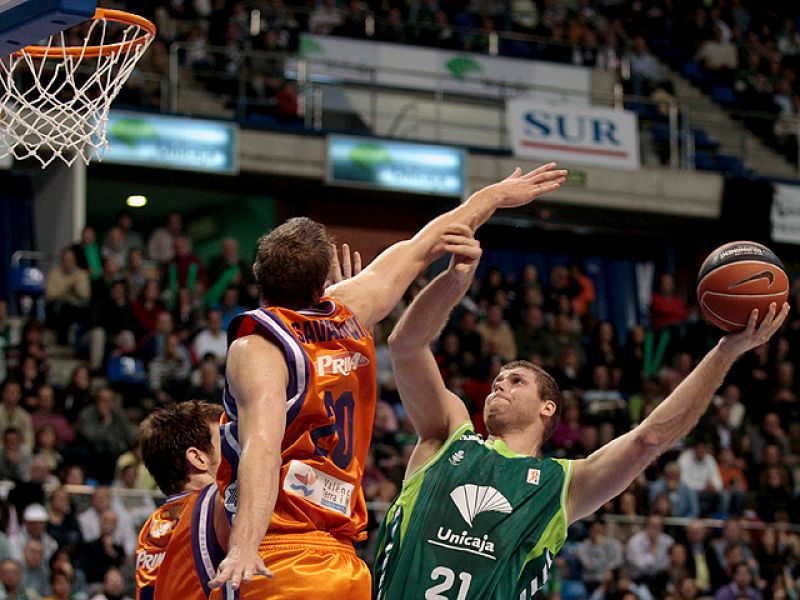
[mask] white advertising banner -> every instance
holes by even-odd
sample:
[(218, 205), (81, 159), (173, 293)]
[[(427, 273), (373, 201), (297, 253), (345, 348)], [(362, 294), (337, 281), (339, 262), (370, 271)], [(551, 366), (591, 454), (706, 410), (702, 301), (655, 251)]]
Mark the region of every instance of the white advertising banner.
[[(480, 54), (415, 47), (389, 43), (360, 41), (343, 38), (303, 34), (300, 41), (300, 53), (308, 62), (309, 77), (326, 78), (347, 82), (373, 84), (420, 90), (435, 90), (441, 88), (444, 92), (487, 97), (504, 98), (524, 94), (557, 102), (588, 106), (591, 87), (591, 69), (586, 67), (520, 59), (493, 57)], [(296, 65), (288, 62), (287, 69), (294, 70)]]
[(774, 184), (775, 192), (771, 209), (771, 237), (773, 241), (785, 243), (800, 244), (800, 186)]
[(570, 106), (545, 102), (538, 98), (528, 98), (510, 99), (506, 104), (507, 127), (515, 155), (547, 160), (556, 160), (571, 163), (627, 169), (638, 169), (640, 165), (639, 140), (637, 118), (633, 112), (590, 107)]

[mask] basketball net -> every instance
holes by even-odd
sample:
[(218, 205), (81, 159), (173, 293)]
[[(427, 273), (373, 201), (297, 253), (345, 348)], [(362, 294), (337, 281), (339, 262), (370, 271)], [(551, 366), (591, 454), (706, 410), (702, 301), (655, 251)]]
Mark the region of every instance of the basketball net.
[(106, 130), (111, 102), (115, 99), (137, 63), (155, 37), (155, 27), (147, 20), (124, 12), (99, 9), (93, 20), (87, 22), (88, 29), (82, 46), (68, 46), (65, 31), (51, 36), (43, 46), (29, 46), (0, 60), (0, 158), (11, 155), (18, 159), (36, 158), (45, 167), (58, 158), (70, 167), (79, 157), (87, 166), (92, 159), (101, 160), (107, 147)]

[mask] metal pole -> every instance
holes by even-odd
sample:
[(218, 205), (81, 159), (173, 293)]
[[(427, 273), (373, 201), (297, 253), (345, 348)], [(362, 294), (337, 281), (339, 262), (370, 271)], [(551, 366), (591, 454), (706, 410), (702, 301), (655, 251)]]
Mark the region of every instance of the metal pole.
[(679, 115), (677, 101), (671, 98), (669, 106), (669, 144), (670, 152), (669, 157), (670, 167), (676, 170), (679, 166), (680, 151), (679, 146), (679, 133), (678, 129), (679, 125)]
[(170, 47), (169, 87), (168, 102), (170, 112), (174, 113), (178, 112), (179, 59), (178, 56), (178, 51), (179, 43), (173, 43)]

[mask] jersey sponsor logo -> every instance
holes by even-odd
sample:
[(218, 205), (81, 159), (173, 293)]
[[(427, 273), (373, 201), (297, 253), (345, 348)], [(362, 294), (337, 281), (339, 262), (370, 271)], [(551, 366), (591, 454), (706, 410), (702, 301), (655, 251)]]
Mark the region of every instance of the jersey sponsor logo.
[(496, 560), (494, 553), (495, 547), (494, 542), (490, 540), (486, 533), (482, 536), (474, 535), (467, 531), (455, 532), (450, 528), (440, 526), (437, 531), (437, 540), (426, 540), (431, 544), (459, 551), (466, 552), (488, 558), (492, 560)]
[(155, 521), (151, 526), (148, 534), (148, 538), (157, 539), (169, 534), (175, 524), (175, 521)]
[(460, 437), (460, 441), (473, 441), (478, 443), (481, 445), (485, 445), (485, 440), (476, 434), (465, 434)]
[(231, 513), (236, 513), (238, 505), (238, 482), (234, 482), (227, 486), (224, 493), (224, 506), (227, 511)]
[(529, 469), (527, 475), (526, 482), (533, 485), (538, 485), (540, 481), (541, 471), (538, 469)]
[(165, 552), (152, 553), (142, 550), (137, 553), (136, 560), (136, 570), (152, 570), (161, 565), (165, 557)]
[(481, 486), (473, 484), (464, 484), (451, 491), (450, 496), (466, 523), (471, 527), (474, 519), (477, 515), (486, 512), (498, 512), (508, 514), (513, 513), (513, 507), (503, 494), (491, 486)]
[(309, 468), (306, 473), (295, 473), (294, 478), (300, 483), (296, 484), (290, 484), (290, 488), (295, 491), (301, 491), (305, 497), (309, 496), (313, 493), (313, 489), (311, 487), (317, 480), (317, 478), (313, 471)]
[(458, 466), (465, 456), (465, 452), (463, 450), (459, 450), (449, 457), (449, 462), (454, 466)]
[(354, 485), (329, 475), (298, 460), (291, 460), (282, 487), (284, 491), (292, 495), (297, 496), (322, 508), (342, 514), (349, 517), (351, 510), (351, 499), (355, 489)]
[(317, 373), (322, 376), (327, 375), (338, 375), (347, 376), (359, 368), (370, 364), (369, 358), (358, 352), (352, 352), (333, 355), (322, 355), (317, 358)]

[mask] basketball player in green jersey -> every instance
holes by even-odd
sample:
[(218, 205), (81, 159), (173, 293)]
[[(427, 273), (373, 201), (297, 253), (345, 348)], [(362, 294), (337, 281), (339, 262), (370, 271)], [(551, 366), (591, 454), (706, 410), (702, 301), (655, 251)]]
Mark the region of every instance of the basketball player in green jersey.
[(381, 526), (372, 584), (378, 600), (531, 600), (547, 580), (554, 556), (564, 544), (568, 525), (587, 516), (627, 488), (636, 476), (657, 456), (690, 431), (708, 407), (711, 397), (736, 359), (745, 352), (769, 340), (786, 318), (789, 306), (773, 306), (757, 328), (755, 310), (744, 332), (724, 336), (677, 388), (640, 425), (581, 460), (539, 459), (540, 449), (554, 429), (560, 414), (561, 396), (553, 379), (540, 368), (521, 360), (505, 365), (493, 383), (485, 404), (484, 415), (489, 437), (485, 439), (474, 432), (462, 401), (446, 389), (430, 348), (452, 310), (469, 288), (482, 251), (466, 225), (451, 226), (445, 236), (446, 251), (454, 254), (449, 267), (418, 295), (393, 331), (389, 341), (400, 397), (420, 437), (409, 463), (403, 487)]

